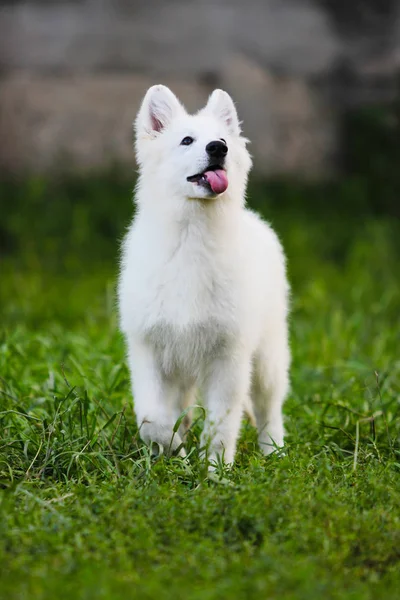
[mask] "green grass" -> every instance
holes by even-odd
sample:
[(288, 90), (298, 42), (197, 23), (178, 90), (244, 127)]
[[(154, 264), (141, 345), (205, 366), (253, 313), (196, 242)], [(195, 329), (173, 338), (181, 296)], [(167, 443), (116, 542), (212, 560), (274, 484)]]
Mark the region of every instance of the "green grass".
[(308, 198), (301, 193), (283, 193), (281, 187), (253, 187), (253, 204), (272, 220), (287, 250), (293, 293), (291, 326), (293, 359), (292, 389), (285, 408), (287, 427), (287, 455), (263, 458), (256, 446), (254, 430), (244, 422), (235, 466), (210, 482), (196, 452), (201, 423), (195, 425), (189, 439), (189, 459), (152, 459), (139, 438), (133, 412), (122, 338), (118, 333), (114, 297), (117, 242), (130, 215), (129, 186), (119, 182), (51, 184), (39, 180), (5, 187), (8, 204), (4, 229), (0, 293), (0, 597), (10, 599), (210, 599), (232, 598), (333, 599), (397, 598), (400, 585), (400, 349), (399, 222), (348, 207), (346, 199)]

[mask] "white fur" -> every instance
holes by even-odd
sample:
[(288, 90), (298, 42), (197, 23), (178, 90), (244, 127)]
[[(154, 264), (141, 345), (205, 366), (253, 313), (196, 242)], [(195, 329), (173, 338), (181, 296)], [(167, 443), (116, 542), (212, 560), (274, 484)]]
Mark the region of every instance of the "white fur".
[[(124, 242), (119, 288), (120, 323), (127, 342), (136, 416), (144, 442), (157, 442), (167, 450), (171, 443), (174, 450), (182, 443), (180, 435), (173, 436), (173, 427), (183, 409), (195, 403), (196, 389), (201, 388), (207, 414), (203, 442), (210, 440), (210, 460), (222, 454), (226, 463), (233, 461), (243, 411), (252, 406), (258, 429), (261, 448), (266, 454), (283, 445), (282, 407), (288, 387), (289, 350), (287, 333), (288, 287), (285, 272), (285, 258), (277, 237), (269, 226), (244, 206), (247, 177), (251, 164), (233, 102), (227, 93), (219, 90), (213, 92), (206, 107), (194, 115), (188, 115), (169, 88), (159, 85), (148, 89), (136, 121), (136, 147), (140, 173), (135, 197), (137, 212)], [(225, 192), (216, 196), (185, 178), (203, 170), (208, 163), (205, 148), (208, 142), (224, 138), (229, 148), (226, 165), (229, 186)], [(179, 145), (184, 136), (192, 136), (195, 141), (189, 146)]]

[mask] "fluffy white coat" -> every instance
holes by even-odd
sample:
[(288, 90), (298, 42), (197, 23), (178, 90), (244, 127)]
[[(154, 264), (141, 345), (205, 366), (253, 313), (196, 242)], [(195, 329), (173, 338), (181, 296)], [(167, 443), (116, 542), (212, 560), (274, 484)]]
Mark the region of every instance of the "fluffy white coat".
[[(183, 426), (173, 435), (173, 428), (183, 409), (196, 403), (196, 393), (200, 387), (206, 410), (206, 419), (202, 443), (208, 444), (210, 461), (220, 456), (229, 464), (233, 461), (242, 415), (245, 410), (254, 415), (258, 430), (260, 446), (266, 454), (283, 445), (284, 433), (282, 407), (288, 387), (288, 371), (290, 359), (287, 330), (288, 291), (283, 250), (273, 230), (254, 213), (245, 208), (245, 191), (251, 163), (233, 102), (226, 92), (215, 89), (205, 108), (194, 115), (188, 115), (171, 90), (158, 84), (149, 89), (144, 99), (136, 121), (136, 146), (139, 176), (135, 197), (137, 212), (125, 238), (118, 292), (121, 328), (126, 338), (136, 414), (141, 437), (146, 443), (155, 442), (166, 450), (182, 449)], [(210, 161), (205, 148), (210, 141), (223, 139), (228, 148), (224, 167), (229, 184), (227, 190), (218, 195), (205, 186), (188, 181), (188, 177), (205, 169)], [(189, 146), (181, 143), (188, 135), (192, 141)]]

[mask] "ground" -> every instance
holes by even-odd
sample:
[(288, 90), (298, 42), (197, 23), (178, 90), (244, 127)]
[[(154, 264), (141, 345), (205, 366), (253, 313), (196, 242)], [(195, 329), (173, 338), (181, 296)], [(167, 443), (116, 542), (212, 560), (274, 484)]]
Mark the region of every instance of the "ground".
[(114, 297), (118, 240), (131, 212), (129, 185), (108, 180), (49, 183), (41, 179), (2, 187), (7, 203), (2, 229), (0, 365), (0, 597), (6, 599), (168, 599), (275, 598), (286, 599), (397, 598), (400, 585), (400, 378), (399, 345), (400, 315), (399, 222), (352, 205), (352, 187), (345, 188), (341, 203), (332, 195), (284, 193), (279, 186), (254, 185), (250, 192), (252, 204), (271, 220), (286, 247), (292, 291), (291, 344), (293, 355), (291, 390), (285, 408), (287, 435), (286, 453), (264, 458), (256, 447), (254, 429), (244, 421), (237, 459), (231, 470), (221, 469), (211, 481), (196, 453), (202, 414), (190, 433), (188, 459), (152, 459), (137, 435), (122, 339), (118, 331)]

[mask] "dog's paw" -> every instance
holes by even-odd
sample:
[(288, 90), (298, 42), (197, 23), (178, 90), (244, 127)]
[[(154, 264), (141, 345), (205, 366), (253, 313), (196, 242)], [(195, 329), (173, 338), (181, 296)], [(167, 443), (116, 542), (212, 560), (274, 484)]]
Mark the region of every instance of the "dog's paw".
[(140, 437), (151, 449), (152, 456), (158, 456), (162, 454), (169, 456), (176, 454), (183, 457), (186, 456), (182, 440), (178, 433), (174, 433), (172, 425), (168, 425), (144, 421), (140, 428)]
[(283, 448), (284, 446), (283, 431), (279, 431), (271, 435), (265, 434), (259, 438), (259, 442), (260, 448), (264, 455), (267, 456), (275, 453), (280, 456), (284, 456), (284, 452)]

